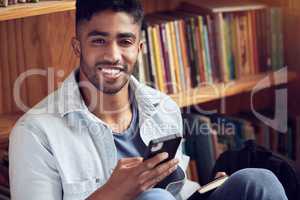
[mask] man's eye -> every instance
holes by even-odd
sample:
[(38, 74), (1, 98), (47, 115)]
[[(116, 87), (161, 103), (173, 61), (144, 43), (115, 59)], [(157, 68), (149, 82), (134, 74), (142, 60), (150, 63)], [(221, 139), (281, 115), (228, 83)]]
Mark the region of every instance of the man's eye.
[(92, 43), (97, 44), (105, 44), (106, 41), (103, 39), (94, 39), (93, 38)]
[(120, 43), (121, 45), (126, 46), (130, 46), (134, 43), (130, 40), (121, 40)]

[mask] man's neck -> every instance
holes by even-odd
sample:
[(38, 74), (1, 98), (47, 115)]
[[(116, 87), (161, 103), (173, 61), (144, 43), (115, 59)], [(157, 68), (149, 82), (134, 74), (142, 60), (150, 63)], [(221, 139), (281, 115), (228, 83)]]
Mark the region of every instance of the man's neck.
[(129, 94), (129, 85), (128, 83), (117, 93), (113, 95), (106, 94), (94, 87), (89, 81), (82, 71), (79, 71), (79, 76), (78, 78), (80, 83), (84, 82), (84, 87), (80, 87), (80, 91), (84, 101), (88, 108), (90, 112), (91, 112), (103, 121), (110, 125), (114, 132), (121, 132), (126, 129), (129, 125), (132, 117), (131, 104)]

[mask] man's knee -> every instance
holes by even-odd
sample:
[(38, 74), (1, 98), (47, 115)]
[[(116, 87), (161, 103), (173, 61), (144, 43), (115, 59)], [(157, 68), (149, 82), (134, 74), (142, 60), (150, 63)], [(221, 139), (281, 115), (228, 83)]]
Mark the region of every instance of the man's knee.
[(277, 184), (275, 183), (280, 183), (276, 176), (275, 177), (274, 173), (269, 170), (265, 169), (255, 168), (247, 168), (238, 171), (231, 175), (232, 180), (236, 180), (240, 183), (244, 183), (251, 184), (256, 183), (254, 184), (259, 184), (259, 183), (265, 186), (265, 183), (272, 183)]
[(138, 196), (137, 200), (154, 200), (152, 199), (157, 200), (155, 199), (164, 200), (175, 200), (174, 196), (172, 194), (165, 190), (157, 188), (152, 188), (154, 189), (151, 189), (142, 193)]
[(235, 184), (240, 190), (249, 195), (251, 195), (249, 194), (255, 195), (256, 198), (261, 199), (265, 199), (262, 197), (266, 197), (266, 196), (270, 197), (270, 199), (274, 198), (275, 199), (285, 199), (285, 193), (284, 189), (282, 185), (275, 175), (274, 173), (269, 170), (265, 169), (251, 168), (246, 168), (248, 169), (243, 169), (238, 171), (231, 175), (231, 180), (229, 180)]

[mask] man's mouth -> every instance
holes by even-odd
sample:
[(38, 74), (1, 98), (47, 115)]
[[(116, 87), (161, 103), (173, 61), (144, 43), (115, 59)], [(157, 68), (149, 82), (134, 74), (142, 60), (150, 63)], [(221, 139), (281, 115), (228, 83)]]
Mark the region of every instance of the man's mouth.
[(124, 69), (117, 67), (98, 67), (98, 70), (100, 70), (104, 77), (108, 79), (117, 79), (121, 74), (124, 70)]

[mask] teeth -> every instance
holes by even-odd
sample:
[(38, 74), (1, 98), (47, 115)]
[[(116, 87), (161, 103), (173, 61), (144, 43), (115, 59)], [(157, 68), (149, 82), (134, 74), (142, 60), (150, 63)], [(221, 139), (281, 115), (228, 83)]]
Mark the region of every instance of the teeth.
[(121, 72), (120, 71), (119, 69), (102, 69), (103, 72), (111, 75), (115, 75)]

